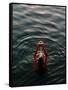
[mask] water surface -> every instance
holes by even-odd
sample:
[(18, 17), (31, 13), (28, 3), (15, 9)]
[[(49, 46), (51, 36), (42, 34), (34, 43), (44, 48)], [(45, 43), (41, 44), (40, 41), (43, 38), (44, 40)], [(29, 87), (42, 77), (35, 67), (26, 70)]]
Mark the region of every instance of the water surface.
[[(66, 64), (65, 55), (65, 22), (65, 7), (63, 6), (54, 6), (36, 5), (18, 4), (13, 4), (13, 37), (13, 63), (12, 67), (13, 77), (13, 84), (14, 86), (25, 85), (41, 85), (46, 84), (44, 85), (53, 84), (61, 84), (65, 83), (65, 62)], [(33, 61), (33, 54), (36, 47), (36, 44), (38, 40), (42, 40), (44, 42), (46, 50), (47, 50), (48, 56), (48, 70), (47, 74), (39, 75), (34, 72), (33, 71), (32, 63)]]

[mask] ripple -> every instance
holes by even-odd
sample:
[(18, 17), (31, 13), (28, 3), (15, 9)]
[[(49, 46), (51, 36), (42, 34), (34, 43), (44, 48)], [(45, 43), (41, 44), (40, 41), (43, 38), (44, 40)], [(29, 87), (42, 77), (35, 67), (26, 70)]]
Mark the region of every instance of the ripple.
[[(51, 84), (64, 83), (65, 81), (65, 48), (65, 7), (55, 6), (46, 6), (32, 5), (16, 4), (14, 5), (13, 6), (13, 63), (12, 67), (13, 71), (14, 83), (16, 85), (30, 85), (47, 84)], [(43, 77), (39, 77), (38, 75), (33, 72), (32, 66), (33, 54), (36, 47), (36, 44), (38, 40), (43, 40), (46, 49), (48, 54), (48, 78), (45, 74)]]

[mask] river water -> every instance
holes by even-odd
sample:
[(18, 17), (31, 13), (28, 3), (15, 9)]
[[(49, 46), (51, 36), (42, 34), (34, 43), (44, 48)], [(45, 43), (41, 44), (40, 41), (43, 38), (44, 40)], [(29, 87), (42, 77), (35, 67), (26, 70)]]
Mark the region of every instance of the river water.
[[(13, 86), (36, 85), (41, 85), (58, 84), (64, 84), (66, 81), (66, 74), (65, 76), (66, 68), (65, 70), (66, 64), (65, 45), (65, 26), (65, 6), (58, 6), (40, 5), (22, 4), (13, 4), (13, 12), (12, 10), (13, 16), (13, 32), (12, 30), (13, 38), (12, 36), (13, 43), (13, 47), (12, 45), (13, 51), (13, 61), (12, 68), (13, 82)], [(46, 50), (47, 50), (48, 56), (48, 61), (47, 65), (48, 69), (47, 74), (39, 75), (33, 71), (33, 63), (32, 65), (33, 59), (33, 54), (35, 50), (36, 46), (36, 43), (39, 41), (37, 40), (42, 40), (44, 42)]]

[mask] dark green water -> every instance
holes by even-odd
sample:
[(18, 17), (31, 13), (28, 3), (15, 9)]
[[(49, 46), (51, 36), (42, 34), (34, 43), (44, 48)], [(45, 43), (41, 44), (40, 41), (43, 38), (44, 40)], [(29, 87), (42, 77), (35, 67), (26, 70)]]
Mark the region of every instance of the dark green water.
[[(47, 6), (33, 5), (17, 4), (13, 4), (13, 61), (12, 70), (13, 76), (13, 86), (26, 85), (40, 85), (57, 84), (61, 84), (66, 82), (65, 71), (65, 65), (66, 61), (65, 56), (65, 7), (55, 6)], [(45, 44), (46, 49), (48, 54), (48, 70), (47, 74), (39, 75), (33, 71), (32, 63), (33, 61), (33, 54), (36, 47), (36, 44), (39, 39), (41, 39)]]

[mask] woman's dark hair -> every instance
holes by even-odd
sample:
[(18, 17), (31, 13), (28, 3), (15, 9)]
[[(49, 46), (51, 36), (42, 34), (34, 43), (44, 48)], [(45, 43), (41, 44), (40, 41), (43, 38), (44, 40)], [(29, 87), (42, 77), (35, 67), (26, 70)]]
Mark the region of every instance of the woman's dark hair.
[(38, 64), (43, 64), (43, 58), (41, 56), (38, 61)]

